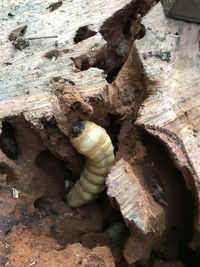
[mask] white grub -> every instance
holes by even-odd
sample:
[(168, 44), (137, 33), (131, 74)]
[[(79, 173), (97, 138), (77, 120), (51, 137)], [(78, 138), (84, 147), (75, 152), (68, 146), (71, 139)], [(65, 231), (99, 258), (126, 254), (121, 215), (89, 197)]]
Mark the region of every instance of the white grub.
[(78, 152), (86, 157), (86, 161), (84, 169), (81, 174), (80, 178), (75, 184), (70, 191), (67, 196), (67, 200), (70, 207), (76, 208), (81, 206), (97, 198), (99, 193), (103, 191), (105, 186), (105, 178), (112, 166), (114, 161), (114, 149), (111, 141), (109, 136), (103, 128), (89, 121), (85, 121), (78, 124), (72, 129), (72, 135), (70, 139), (72, 144)]

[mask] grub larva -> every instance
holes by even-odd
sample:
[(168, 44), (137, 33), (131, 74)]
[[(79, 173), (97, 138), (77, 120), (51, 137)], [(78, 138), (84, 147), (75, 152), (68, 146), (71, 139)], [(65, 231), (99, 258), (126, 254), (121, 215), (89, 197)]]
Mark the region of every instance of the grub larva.
[(127, 229), (124, 222), (120, 221), (117, 222), (113, 223), (104, 231), (104, 232), (114, 244), (118, 246), (120, 245), (125, 233), (126, 233)]
[(70, 191), (67, 196), (67, 201), (70, 207), (76, 208), (81, 206), (87, 203), (92, 200), (96, 199), (99, 193), (103, 191), (105, 186), (105, 178), (113, 164), (114, 160), (114, 149), (111, 141), (109, 136), (103, 128), (90, 121), (85, 121), (78, 124), (73, 127), (71, 136), (70, 140), (75, 149), (81, 154), (85, 156), (86, 160), (84, 169), (80, 176), (80, 178), (75, 184)]

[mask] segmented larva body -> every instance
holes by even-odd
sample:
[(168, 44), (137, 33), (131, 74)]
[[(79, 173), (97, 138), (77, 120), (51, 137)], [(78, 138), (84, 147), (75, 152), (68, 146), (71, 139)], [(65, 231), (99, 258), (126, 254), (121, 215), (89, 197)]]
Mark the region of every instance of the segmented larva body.
[(127, 229), (125, 223), (122, 221), (117, 221), (119, 222), (112, 223), (104, 232), (110, 239), (114, 244), (118, 246), (121, 242)]
[(75, 149), (81, 154), (85, 156), (86, 160), (84, 169), (80, 176), (80, 178), (75, 184), (67, 195), (67, 199), (69, 206), (74, 208), (79, 207), (87, 203), (92, 200), (96, 199), (99, 193), (103, 191), (105, 186), (105, 178), (113, 164), (114, 160), (114, 149), (111, 141), (109, 136), (103, 128), (90, 121), (85, 121), (76, 125), (72, 130), (72, 134), (70, 140)]

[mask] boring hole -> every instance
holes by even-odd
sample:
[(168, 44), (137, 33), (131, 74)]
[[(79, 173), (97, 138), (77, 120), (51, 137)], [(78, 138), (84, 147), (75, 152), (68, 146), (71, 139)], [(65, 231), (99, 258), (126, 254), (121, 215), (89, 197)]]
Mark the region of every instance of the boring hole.
[(80, 61), (79, 65), (79, 69), (83, 71), (89, 69), (90, 68), (90, 64), (88, 58), (84, 58), (84, 59)]
[(52, 208), (52, 205), (50, 201), (44, 197), (39, 197), (41, 198), (37, 198), (34, 202), (34, 207), (38, 209), (38, 210), (43, 212), (46, 214), (44, 215), (51, 216), (58, 215), (56, 211)]
[(14, 160), (17, 159), (18, 153), (17, 141), (16, 138), (15, 133), (15, 129), (7, 122), (3, 122), (2, 125), (2, 133), (0, 136), (0, 147), (3, 152), (7, 155), (7, 157)]
[(115, 152), (115, 155), (118, 150), (118, 136), (120, 131), (120, 127), (119, 116), (114, 116), (116, 115), (109, 114), (108, 117), (110, 121), (110, 124), (106, 130), (111, 139), (112, 143), (114, 147), (114, 154)]
[(114, 50), (118, 48), (109, 49), (109, 50), (105, 52), (106, 51), (99, 51), (97, 54), (93, 55), (87, 55), (75, 58), (71, 58), (75, 65), (75, 67), (82, 71), (88, 70), (90, 68), (98, 68), (104, 70), (106, 75), (106, 79), (108, 83), (109, 83), (113, 82), (117, 75), (120, 70), (125, 62), (126, 57), (124, 58), (123, 56), (116, 54), (118, 53)]
[[(156, 201), (163, 206), (166, 211), (166, 230), (164, 236), (163, 244), (161, 245), (162, 249), (158, 253), (162, 259), (168, 261), (179, 260), (185, 263), (192, 260), (190, 251), (189, 244), (192, 238), (194, 216), (193, 211), (194, 209), (192, 193), (188, 190), (183, 176), (179, 170), (177, 169), (167, 153), (164, 146), (154, 137), (146, 133), (145, 133), (142, 141), (147, 151), (148, 155), (145, 160), (142, 169), (145, 185)], [(158, 188), (162, 188), (157, 195)]]
[(48, 150), (44, 150), (46, 151), (43, 151), (37, 156), (36, 161), (36, 165), (42, 170), (51, 176), (54, 176), (59, 173), (61, 176), (65, 176), (66, 172), (67, 172), (66, 163), (63, 161), (59, 159), (50, 152)]
[(107, 75), (106, 79), (108, 83), (112, 83), (114, 81), (117, 76), (117, 75), (121, 69), (123, 65), (123, 64), (118, 65), (120, 66), (116, 66), (110, 69), (109, 70), (107, 73)]
[(89, 57), (87, 56), (80, 56), (82, 57), (75, 58), (71, 58), (71, 59), (74, 63), (76, 68), (77, 68), (82, 71), (87, 70), (91, 67), (93, 67), (93, 63), (92, 65), (89, 61)]
[(41, 124), (43, 125), (44, 129), (46, 129), (46, 130), (50, 128), (57, 128), (57, 122), (55, 117), (53, 116), (55, 115), (45, 116), (43, 115), (40, 119)]
[(77, 43), (82, 41), (95, 35), (96, 35), (96, 32), (89, 29), (88, 26), (83, 26), (79, 28), (76, 32), (76, 34), (74, 38), (74, 43)]
[(52, 199), (57, 198), (65, 199), (65, 181), (67, 178), (71, 179), (71, 174), (69, 170), (68, 170), (66, 166), (66, 162), (59, 159), (57, 157), (47, 150), (46, 150), (44, 151), (43, 151), (38, 155), (36, 159), (36, 163), (37, 167), (41, 169), (42, 171), (46, 173), (49, 178), (49, 179), (44, 180), (44, 183), (47, 185), (44, 187), (49, 188), (48, 193), (49, 199), (52, 198)]

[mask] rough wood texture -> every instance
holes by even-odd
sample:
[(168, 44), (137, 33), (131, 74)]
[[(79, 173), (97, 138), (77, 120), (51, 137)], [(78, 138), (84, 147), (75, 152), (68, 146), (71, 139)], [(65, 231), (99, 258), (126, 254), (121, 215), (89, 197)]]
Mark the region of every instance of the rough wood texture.
[[(139, 108), (150, 90), (154, 84), (147, 76), (133, 43), (136, 38), (140, 38), (146, 33), (141, 23), (142, 17), (154, 1), (124, 1), (120, 0), (104, 1), (95, 1), (95, 5), (86, 0), (63, 1), (56, 4), (51, 2), (11, 0), (1, 4), (0, 14), (2, 18), (1, 45), (4, 52), (0, 64), (0, 119), (2, 123), (0, 143), (4, 143), (0, 156), (1, 196), (0, 230), (9, 235), (13, 225), (21, 223), (29, 226), (41, 217), (41, 223), (36, 225), (37, 232), (43, 235), (51, 235), (63, 246), (69, 243), (79, 242), (82, 234), (91, 231), (100, 233), (103, 229), (103, 220), (111, 224), (120, 214), (113, 210), (105, 195), (97, 202), (72, 211), (63, 200), (66, 195), (63, 182), (68, 186), (81, 174), (83, 159), (72, 147), (69, 141), (69, 134), (73, 123), (83, 120), (90, 120), (108, 129), (117, 149), (117, 159), (123, 158), (132, 165), (115, 171), (113, 177), (117, 179), (110, 184), (117, 199), (122, 199), (123, 215), (132, 221), (129, 224), (131, 236), (126, 245), (127, 252), (126, 256), (127, 262), (146, 261), (144, 257), (156, 246), (163, 231), (163, 213), (174, 204), (176, 212), (182, 204), (186, 194), (183, 187), (178, 188), (183, 192), (179, 201), (172, 197), (168, 197), (170, 191), (161, 185), (168, 185), (177, 188), (180, 183), (162, 183), (161, 176), (166, 180), (178, 177), (172, 171), (167, 172), (165, 167), (168, 157), (164, 157), (163, 163), (159, 160), (164, 154), (159, 152), (160, 147), (147, 145), (149, 139), (140, 139), (144, 132), (135, 126), (135, 119)], [(147, 72), (159, 81), (155, 94), (146, 101), (137, 123), (162, 139), (174, 153), (172, 157), (177, 156), (180, 169), (184, 174), (188, 186), (197, 200), (198, 179), (194, 171), (198, 172), (198, 164), (189, 149), (193, 148), (198, 157), (198, 137), (188, 136), (182, 131), (192, 132), (192, 124), (188, 125), (191, 118), (195, 122), (198, 105), (197, 94), (194, 99), (189, 98), (189, 92), (182, 88), (190, 88), (195, 93), (195, 83), (199, 85), (197, 53), (195, 47), (199, 45), (198, 36), (193, 43), (193, 34), (197, 35), (199, 28), (193, 25), (169, 21), (164, 17), (160, 4), (147, 18), (147, 37), (140, 41), (139, 52), (144, 58), (143, 63), (148, 63)], [(177, 212), (179, 219), (187, 222), (178, 224), (178, 230), (192, 229), (193, 220), (185, 219), (192, 207), (192, 200), (184, 214)], [(11, 198), (12, 189), (20, 190), (20, 199)], [(195, 228), (198, 232), (199, 213), (197, 201)], [(160, 189), (163, 193), (162, 203), (154, 193)], [(176, 218), (167, 227), (177, 227)], [(132, 253), (133, 246), (137, 241), (137, 253)], [(186, 31), (187, 39), (182, 38), (181, 31)], [(141, 249), (143, 242), (147, 245), (145, 251)], [(185, 129), (173, 130), (186, 124)], [(16, 141), (17, 153), (12, 152)], [(134, 189), (139, 196), (132, 198)], [(122, 186), (128, 189), (119, 194)], [(9, 154), (16, 154), (15, 158), (9, 158)], [(171, 47), (175, 43), (175, 50), (171, 52)], [(162, 250), (166, 242), (160, 242)], [(43, 221), (43, 216), (47, 216), (48, 221)], [(6, 126), (10, 127), (11, 131), (5, 130)], [(137, 216), (132, 215), (132, 207)], [(189, 50), (185, 54), (185, 46)], [(178, 237), (174, 243), (179, 243)], [(17, 261), (12, 264), (20, 265)], [(166, 212), (166, 216), (173, 213)], [(106, 209), (108, 214), (103, 214)], [(149, 149), (155, 153), (149, 153)]]
[[(76, 85), (76, 89), (85, 97), (101, 95), (105, 90), (107, 84), (102, 70), (95, 68), (89, 68), (77, 65), (81, 62), (80, 57), (86, 55), (91, 60), (97, 60), (104, 54), (106, 47), (106, 42), (102, 36), (100, 30), (104, 23), (118, 12), (123, 12), (124, 8), (131, 7), (135, 1), (128, 0), (124, 1), (119, 0), (115, 1), (100, 1), (96, 2), (88, 1), (63, 1), (61, 6), (54, 10), (47, 7), (53, 2), (49, 0), (45, 1), (38, 0), (33, 2), (29, 1), (4, 1), (0, 4), (1, 30), (0, 36), (1, 42), (1, 49), (4, 53), (0, 61), (0, 117), (16, 115), (22, 112), (33, 112), (37, 118), (37, 111), (46, 113), (47, 110), (56, 109), (58, 102), (54, 95), (49, 92), (49, 86), (52, 80), (56, 77), (61, 77)], [(26, 32), (17, 30), (18, 34), (26, 38), (30, 38), (28, 46), (21, 50), (16, 49), (8, 38), (9, 34), (17, 28), (27, 25)]]
[(111, 171), (106, 180), (107, 189), (107, 193), (110, 197), (115, 199), (120, 208), (120, 210), (124, 218), (129, 225), (134, 224), (136, 229), (139, 229), (143, 235), (147, 235), (149, 233), (156, 233), (159, 237), (163, 232), (165, 226), (164, 219), (164, 212), (161, 206), (156, 203), (150, 194), (146, 191), (138, 177), (134, 174), (132, 170), (130, 165), (122, 159), (121, 159), (112, 167)]
[(149, 244), (140, 238), (138, 238), (134, 236), (130, 236), (125, 245), (124, 252), (123, 250), (123, 255), (128, 264), (139, 263), (145, 266), (147, 263), (151, 252)]
[[(48, 224), (55, 224), (55, 240), (62, 238), (61, 244), (74, 243), (80, 241), (80, 233), (95, 232), (100, 232), (103, 218), (99, 208), (89, 204), (94, 211), (92, 215), (86, 206), (84, 216), (75, 215), (61, 199), (64, 195), (64, 180), (71, 182), (73, 177), (67, 171), (72, 171), (74, 177), (81, 172), (83, 159), (73, 150), (68, 138), (73, 122), (92, 118), (96, 122), (102, 121), (102, 126), (109, 125), (108, 111), (111, 107), (108, 91), (109, 82), (105, 75), (115, 76), (126, 60), (133, 40), (129, 37), (125, 39), (124, 27), (135, 15), (137, 8), (135, 8), (136, 0), (90, 1), (84, 0), (64, 1), (56, 8), (50, 0), (45, 2), (41, 0), (31, 1), (10, 1), (3, 1), (0, 5), (1, 28), (0, 35), (0, 42), (2, 54), (0, 61), (0, 125), (2, 121), (1, 131), (5, 137), (3, 141), (6, 147), (8, 143), (12, 143), (12, 137), (16, 137), (18, 150), (14, 160), (9, 159), (7, 153), (0, 152), (0, 183), (1, 191), (0, 200), (1, 204), (0, 229), (2, 233), (9, 233), (14, 225), (21, 223), (29, 226), (41, 219), (43, 224), (49, 233), (47, 222), (43, 223), (43, 215), (40, 216), (40, 201), (52, 199), (52, 203), (58, 203), (59, 208), (55, 207), (56, 215), (51, 217), (56, 221)], [(29, 262), (32, 257), (27, 253), (28, 247), (24, 256), (18, 259), (18, 253), (14, 252), (13, 265), (24, 266), (20, 261), (26, 258)], [(14, 134), (8, 138), (3, 128), (6, 122), (11, 126)], [(12, 194), (12, 188), (20, 191), (20, 199), (13, 199)], [(4, 254), (6, 259), (0, 260), (0, 264), (8, 265), (7, 248)], [(43, 235), (42, 229), (38, 225), (39, 233)], [(19, 242), (13, 244), (15, 248)], [(8, 149), (13, 149), (12, 144)], [(109, 266), (113, 265), (111, 260)]]
[(166, 15), (173, 18), (184, 20), (197, 23), (200, 23), (200, 1), (198, 0), (189, 0), (191, 1), (185, 0), (162, 0), (163, 5)]
[(144, 38), (136, 42), (138, 51), (148, 74), (156, 83), (154, 92), (143, 104), (139, 112), (139, 117), (136, 124), (143, 127), (150, 133), (158, 137), (167, 147), (174, 161), (184, 176), (187, 186), (192, 192), (194, 197), (195, 207), (194, 215), (195, 219), (194, 226), (195, 230), (193, 242), (193, 246), (199, 247), (199, 242), (194, 240), (199, 240), (200, 228), (200, 166), (199, 162), (200, 156), (200, 139), (199, 135), (200, 129), (200, 97), (199, 58), (199, 43), (198, 38), (200, 29), (200, 25), (191, 24), (184, 22), (165, 18), (161, 4), (157, 4), (148, 14), (142, 22), (147, 26), (147, 31)]

